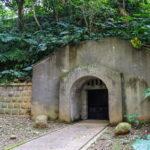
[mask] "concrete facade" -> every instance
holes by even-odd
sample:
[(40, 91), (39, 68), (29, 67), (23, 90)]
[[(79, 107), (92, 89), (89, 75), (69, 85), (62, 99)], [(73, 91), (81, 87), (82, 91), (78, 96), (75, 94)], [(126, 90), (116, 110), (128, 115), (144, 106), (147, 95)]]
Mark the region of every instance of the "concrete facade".
[(108, 38), (97, 41), (89, 41), (81, 42), (80, 44), (67, 46), (58, 50), (43, 60), (34, 65), (33, 70), (33, 78), (32, 113), (33, 117), (34, 117), (40, 114), (46, 114), (51, 119), (59, 119), (63, 121), (71, 122), (80, 119), (86, 119), (86, 110), (87, 108), (84, 91), (85, 87), (84, 86), (89, 80), (96, 79), (101, 80), (106, 86), (108, 90), (109, 118), (110, 123), (116, 123), (122, 121), (124, 114), (130, 114), (137, 113), (141, 118), (145, 120), (150, 119), (150, 104), (148, 101), (144, 101), (144, 89), (150, 86), (150, 52), (143, 50), (136, 50), (126, 41), (114, 38)]

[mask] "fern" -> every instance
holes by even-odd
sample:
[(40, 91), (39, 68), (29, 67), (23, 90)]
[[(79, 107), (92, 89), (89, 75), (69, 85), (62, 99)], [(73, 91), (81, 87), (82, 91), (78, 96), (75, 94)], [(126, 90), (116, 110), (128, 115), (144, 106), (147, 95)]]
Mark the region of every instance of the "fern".
[(15, 50), (11, 50), (4, 53), (0, 55), (0, 59), (1, 57), (0, 61), (3, 62), (10, 61), (14, 61), (21, 62), (27, 59), (28, 55), (25, 51), (18, 49), (13, 49)]
[(6, 56), (2, 54), (0, 54), (0, 62), (3, 63), (7, 62), (7, 60), (8, 60)]
[(1, 33), (0, 36), (0, 41), (4, 42), (5, 43), (13, 41), (21, 41), (21, 38), (16, 35), (14, 35), (7, 33)]
[(27, 79), (30, 79), (29, 75), (30, 76), (28, 72), (26, 71), (21, 71), (15, 70), (9, 69), (11, 70), (5, 70), (0, 72), (0, 78), (3, 80), (0, 80), (0, 82), (4, 83), (5, 81), (5, 83), (8, 82), (13, 81), (17, 79), (19, 80), (17, 81), (22, 80), (23, 80), (23, 81)]

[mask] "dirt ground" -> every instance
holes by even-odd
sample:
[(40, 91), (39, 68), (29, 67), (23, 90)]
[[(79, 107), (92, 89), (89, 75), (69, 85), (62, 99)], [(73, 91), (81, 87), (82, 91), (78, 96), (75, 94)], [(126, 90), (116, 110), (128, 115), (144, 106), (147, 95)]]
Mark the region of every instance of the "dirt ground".
[[(37, 129), (33, 128), (33, 122), (27, 117), (12, 116), (8, 116), (0, 115), (0, 150), (3, 150), (5, 146), (5, 149), (7, 149), (10, 147), (16, 146), (29, 140), (40, 136), (53, 131), (64, 127), (68, 125), (63, 123), (51, 121), (48, 124), (48, 128), (44, 129)], [(11, 136), (14, 136), (15, 138), (16, 139), (11, 139)]]
[(107, 129), (97, 141), (91, 145), (91, 147), (87, 150), (133, 150), (132, 145), (135, 140), (135, 139), (139, 138), (143, 138), (145, 135), (150, 134), (150, 124), (147, 124), (143, 125), (140, 129), (136, 129), (132, 128), (131, 132), (129, 134), (125, 135), (116, 136), (114, 135), (114, 131), (115, 127), (110, 127), (110, 125)]

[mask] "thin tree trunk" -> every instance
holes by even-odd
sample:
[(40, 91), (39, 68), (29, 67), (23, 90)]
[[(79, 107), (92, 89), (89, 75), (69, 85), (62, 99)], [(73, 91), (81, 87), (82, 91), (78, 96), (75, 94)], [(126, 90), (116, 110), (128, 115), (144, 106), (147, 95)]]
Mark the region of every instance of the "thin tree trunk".
[(18, 27), (20, 31), (22, 31), (24, 26), (23, 15), (24, 17), (24, 0), (16, 0), (16, 1), (18, 8)]
[(80, 7), (80, 8), (82, 12), (83, 17), (86, 27), (90, 33), (89, 28), (89, 24), (87, 18), (85, 14), (85, 11), (83, 7)]
[(129, 15), (126, 9), (126, 0), (122, 0), (120, 3), (120, 0), (118, 0), (118, 7), (119, 11), (122, 16), (129, 16)]
[(122, 5), (124, 10), (126, 10), (126, 4), (125, 0), (123, 0), (123, 4)]
[(57, 0), (52, 0), (52, 5), (53, 11), (53, 15), (56, 21), (57, 23), (59, 19), (58, 18), (58, 11), (57, 13), (55, 2)]
[(33, 15), (36, 23), (40, 30), (41, 30), (41, 26), (38, 20), (36, 15), (34, 3), (32, 7), (33, 9)]

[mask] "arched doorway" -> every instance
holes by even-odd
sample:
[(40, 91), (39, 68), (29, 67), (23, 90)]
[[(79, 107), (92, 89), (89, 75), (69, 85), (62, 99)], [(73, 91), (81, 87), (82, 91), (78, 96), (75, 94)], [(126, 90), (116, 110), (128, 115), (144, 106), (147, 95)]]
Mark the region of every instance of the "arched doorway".
[(98, 78), (93, 76), (84, 76), (75, 82), (72, 86), (70, 90), (70, 95), (71, 105), (70, 103), (71, 112), (70, 110), (71, 117), (74, 121), (77, 120), (93, 119), (104, 120), (108, 120), (109, 118), (109, 110), (108, 98), (109, 100), (108, 90), (104, 82)]
[[(122, 121), (122, 107), (121, 86), (121, 82), (120, 73), (114, 71), (109, 68), (103, 66), (102, 65), (100, 70), (95, 66), (85, 66), (81, 68), (76, 68), (70, 72), (65, 74), (64, 75), (61, 79), (60, 85), (59, 96), (59, 119), (63, 121), (70, 122), (77, 120), (90, 118), (90, 113), (88, 112), (88, 108), (92, 108), (87, 103), (89, 98), (94, 96), (97, 97), (96, 93), (100, 93), (97, 99), (101, 98), (103, 93), (105, 99), (104, 97), (105, 103), (107, 100), (107, 104), (105, 106), (105, 112), (108, 108), (108, 112), (109, 113), (104, 113), (107, 115), (102, 117), (98, 116), (97, 118), (102, 119), (100, 118), (109, 119), (110, 124), (115, 124), (121, 121)], [(105, 93), (103, 90), (99, 91), (100, 90), (95, 84), (93, 87), (94, 93), (89, 91), (93, 89), (85, 90), (83, 89), (87, 86), (85, 85), (90, 83), (87, 82), (98, 82), (100, 81), (105, 88)], [(91, 117), (91, 119), (95, 119), (96, 118), (94, 113), (94, 117)], [(100, 116), (104, 115), (103, 111)], [(95, 105), (93, 109), (96, 109)], [(95, 102), (93, 103), (96, 105)], [(107, 88), (107, 93), (106, 91)]]

